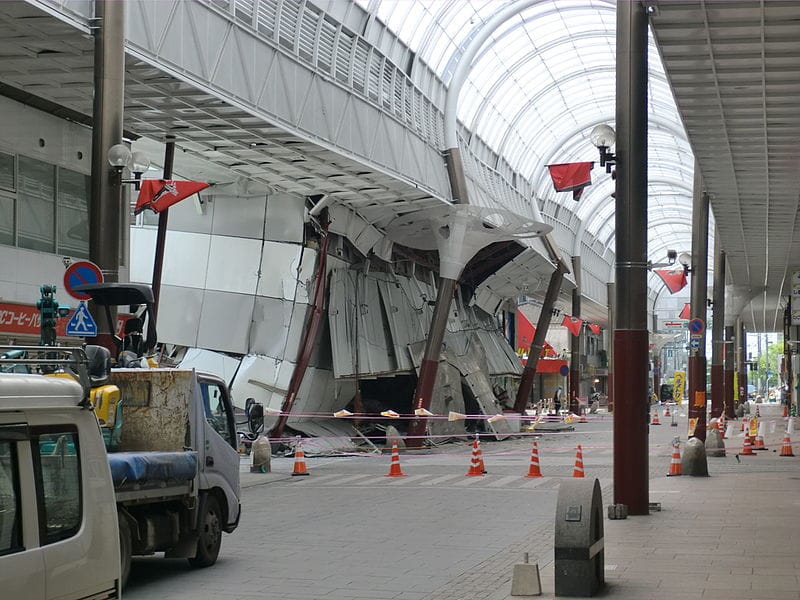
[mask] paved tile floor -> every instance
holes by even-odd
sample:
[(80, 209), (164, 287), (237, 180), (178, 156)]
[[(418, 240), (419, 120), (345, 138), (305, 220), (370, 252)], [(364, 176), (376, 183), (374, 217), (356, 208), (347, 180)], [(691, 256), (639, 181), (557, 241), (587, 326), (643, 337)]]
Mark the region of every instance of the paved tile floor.
[[(291, 459), (273, 459), (273, 474), (250, 474), (243, 460), (243, 518), (239, 530), (225, 537), (219, 563), (208, 569), (193, 572), (184, 561), (154, 558), (136, 559), (126, 600), (161, 598), (168, 600), (239, 600), (259, 598), (289, 600), (353, 600), (363, 598), (406, 600), (509, 600), (512, 569), (526, 551), (540, 566), (544, 599), (554, 597), (553, 535), (555, 508), (559, 484), (572, 473), (576, 444), (582, 443), (586, 476), (600, 479), (605, 504), (612, 502), (612, 418), (599, 416), (572, 432), (545, 435), (538, 441), (543, 479), (525, 479), (530, 456), (530, 437), (483, 444), (488, 475), (466, 478), (471, 448), (466, 443), (448, 444), (428, 454), (401, 456), (405, 478), (386, 478), (388, 455), (308, 458), (310, 477), (291, 478)], [(673, 436), (685, 438), (686, 418), (679, 410), (674, 429), (665, 418), (660, 427), (650, 427), (650, 500), (661, 503), (663, 511), (616, 521), (605, 520), (605, 589), (600, 596), (636, 600), (706, 598), (759, 599), (800, 599), (800, 445), (795, 446), (797, 458), (778, 457), (785, 421), (773, 410), (765, 409), (765, 422), (776, 424), (765, 440), (768, 450), (736, 461), (742, 438), (729, 439), (726, 458), (708, 458), (711, 478), (667, 477)]]

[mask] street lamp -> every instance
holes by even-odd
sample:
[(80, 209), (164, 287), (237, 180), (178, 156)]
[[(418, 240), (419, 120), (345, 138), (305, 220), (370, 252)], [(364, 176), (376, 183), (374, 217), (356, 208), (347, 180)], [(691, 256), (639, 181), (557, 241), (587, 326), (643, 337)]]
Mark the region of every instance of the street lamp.
[(607, 173), (611, 173), (613, 167), (616, 163), (616, 154), (610, 152), (610, 148), (615, 144), (616, 135), (614, 129), (608, 125), (604, 124), (600, 124), (593, 128), (590, 134), (590, 142), (598, 148), (600, 155), (600, 166), (605, 168)]
[(123, 169), (127, 167), (134, 175), (134, 179), (128, 180), (120, 180), (120, 183), (127, 184), (133, 184), (137, 192), (140, 188), (140, 181), (143, 173), (149, 169), (151, 162), (145, 153), (138, 151), (132, 152), (126, 144), (120, 143), (114, 145), (109, 149), (107, 157), (109, 163), (120, 177)]

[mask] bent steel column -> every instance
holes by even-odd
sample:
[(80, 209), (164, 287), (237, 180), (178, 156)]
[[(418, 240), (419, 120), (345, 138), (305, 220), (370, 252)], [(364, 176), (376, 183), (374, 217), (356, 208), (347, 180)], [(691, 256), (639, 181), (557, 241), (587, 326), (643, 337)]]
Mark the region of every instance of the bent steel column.
[(537, 323), (533, 339), (531, 343), (526, 364), (523, 371), (514, 406), (514, 411), (522, 414), (526, 408), (532, 388), (538, 362), (544, 347), (545, 338), (551, 322), (553, 308), (560, 292), (564, 274), (566, 270), (562, 262), (559, 262), (555, 270), (552, 274)]
[(727, 408), (731, 404), (726, 399), (727, 383), (724, 370), (731, 367), (726, 367), (723, 363), (729, 345), (725, 343), (725, 291), (725, 278), (726, 258), (725, 253), (721, 248), (720, 237), (718, 233), (715, 237), (713, 290), (712, 350), (711, 371), (711, 418), (719, 418), (723, 411), (723, 404)]
[(642, 2), (617, 2), (616, 120), (617, 130), (616, 158), (616, 325), (614, 336), (614, 503), (627, 505), (630, 515), (649, 514), (648, 429), (648, 389), (647, 262), (647, 87), (648, 24), (646, 10)]
[[(123, 212), (122, 173), (110, 166), (107, 159), (109, 148), (123, 141), (123, 124), (125, 61), (124, 42), (126, 3), (108, 0), (100, 0), (95, 3), (94, 54), (94, 85), (91, 176), (91, 201), (89, 207), (89, 259), (99, 266), (106, 282), (119, 282), (121, 216)], [(116, 354), (116, 345), (113, 337), (114, 331), (99, 333), (96, 341)], [(99, 319), (100, 329), (106, 328)]]
[[(699, 319), (706, 324), (707, 294), (708, 241), (709, 202), (707, 193), (702, 189), (703, 184), (699, 165), (696, 160), (694, 168), (694, 178), (692, 228), (692, 269), (691, 292), (691, 319)], [(688, 363), (689, 419), (697, 419), (693, 435), (702, 441), (706, 439), (706, 369), (705, 332), (693, 335), (699, 340), (699, 347), (691, 348)]]
[[(163, 264), (168, 226), (169, 208), (163, 210), (159, 213), (152, 279), (152, 288), (154, 299), (153, 309), (154, 317), (157, 317), (159, 306)], [(168, 135), (166, 138), (164, 163), (162, 171), (162, 180), (168, 180), (172, 178), (174, 160), (175, 140), (174, 136)]]

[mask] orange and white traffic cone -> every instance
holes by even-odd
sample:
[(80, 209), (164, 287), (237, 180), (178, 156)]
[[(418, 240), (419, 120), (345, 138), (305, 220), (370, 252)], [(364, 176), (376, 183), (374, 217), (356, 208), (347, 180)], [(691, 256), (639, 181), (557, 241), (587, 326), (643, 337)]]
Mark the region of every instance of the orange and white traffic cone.
[(793, 452), (793, 448), (788, 431), (784, 436), (781, 451), (779, 456), (784, 457), (791, 457), (795, 456)]
[(399, 452), (397, 442), (393, 440), (392, 447), (391, 456), (390, 469), (386, 477), (404, 477), (405, 475), (401, 469), (399, 458)]
[(486, 474), (487, 472), (483, 458), (480, 443), (479, 436), (476, 432), (475, 440), (477, 445), (478, 450), (477, 452), (479, 464), (482, 474)]
[(529, 469), (527, 475), (524, 477), (533, 478), (542, 477), (542, 474), (540, 470), (537, 441), (534, 437)]
[(750, 436), (746, 433), (744, 437), (743, 448), (739, 454), (740, 456), (745, 455), (755, 455), (752, 448), (751, 444), (751, 440)]
[(671, 415), (669, 405), (666, 405), (666, 407), (664, 413), (664, 417), (670, 417)]
[(306, 466), (305, 457), (301, 442), (298, 435), (295, 445), (295, 451), (293, 471), (291, 475), (294, 476), (308, 476), (309, 474)]
[(682, 468), (680, 451), (679, 447), (679, 443), (677, 441), (673, 443), (673, 449), (670, 464), (669, 471), (666, 476), (682, 476)]
[(581, 412), (581, 417), (580, 415), (579, 423), (587, 423), (588, 421), (586, 415), (586, 410), (584, 407)]
[(480, 452), (478, 442), (477, 438), (473, 443), (471, 462), (470, 467), (465, 476), (484, 476), (483, 470), (481, 466)]
[(577, 448), (576, 457), (572, 477), (577, 478), (584, 478), (584, 469), (581, 445), (578, 445)]
[(783, 417), (787, 417), (789, 416), (788, 405), (784, 405), (783, 408)]
[(651, 421), (651, 425), (659, 425), (661, 424), (659, 418), (657, 409), (654, 409), (653, 415)]
[(765, 423), (761, 422), (758, 427), (757, 434), (755, 438), (754, 450), (759, 450), (763, 451), (767, 450), (764, 440), (765, 427)]
[(756, 406), (756, 412), (755, 416), (756, 418), (760, 418), (760, 411), (758, 406)]

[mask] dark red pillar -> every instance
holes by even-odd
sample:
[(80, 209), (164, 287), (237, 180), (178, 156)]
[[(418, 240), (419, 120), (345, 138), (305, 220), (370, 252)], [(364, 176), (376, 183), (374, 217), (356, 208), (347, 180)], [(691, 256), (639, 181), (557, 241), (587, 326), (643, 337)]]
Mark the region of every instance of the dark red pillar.
[[(705, 327), (707, 320), (707, 289), (709, 201), (707, 193), (703, 189), (703, 183), (699, 164), (696, 160), (694, 170), (693, 211), (692, 220), (691, 314), (690, 333), (692, 334), (688, 364), (688, 398), (690, 426), (691, 432), (691, 423), (695, 424), (693, 436), (703, 441), (706, 439), (707, 407), (706, 389), (707, 391), (705, 340)], [(692, 328), (694, 323), (701, 323), (701, 331)]]
[(648, 22), (645, 6), (639, 2), (617, 2), (616, 73), (616, 212), (615, 216), (616, 282), (613, 391), (614, 403), (614, 503), (626, 505), (630, 515), (649, 515), (648, 432), (647, 417), (649, 402), (647, 395), (648, 367), (647, 286), (647, 88)]

